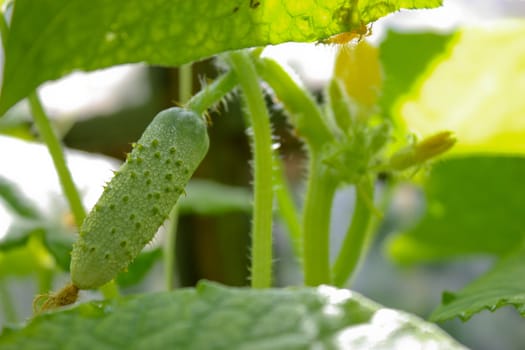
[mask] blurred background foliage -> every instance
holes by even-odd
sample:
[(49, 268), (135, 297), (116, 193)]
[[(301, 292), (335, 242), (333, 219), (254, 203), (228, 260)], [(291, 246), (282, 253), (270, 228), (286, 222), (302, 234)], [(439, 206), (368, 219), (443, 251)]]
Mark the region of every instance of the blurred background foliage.
[[(378, 55), (383, 74), (379, 104), (385, 117), (391, 118), (403, 130), (397, 136), (401, 143), (409, 130), (422, 137), (443, 129), (455, 130), (459, 140), (451, 160), (436, 165), (434, 177), (420, 187), (406, 183), (397, 186), (390, 206), (352, 288), (384, 305), (428, 317), (440, 300), (443, 290), (457, 290), (487, 270), (496, 258), (522, 242), (524, 224), (518, 208), (523, 208), (523, 190), (525, 119), (525, 101), (521, 96), (525, 90), (525, 27), (522, 22), (508, 20), (525, 14), (523, 1), (451, 1), (444, 3), (450, 26), (446, 27), (432, 11), (420, 18), (436, 18), (437, 26), (432, 29), (407, 29), (410, 20), (388, 18), (374, 27), (373, 44), (379, 47)], [(250, 150), (237, 96), (232, 96), (210, 114), (210, 151), (197, 172), (186, 202), (181, 204), (176, 246), (178, 286), (192, 286), (202, 278), (237, 286), (248, 285), (250, 210)], [(89, 206), (96, 198), (97, 189), (110, 177), (108, 170), (116, 167), (156, 113), (177, 103), (179, 70), (136, 65), (113, 69), (98, 77), (100, 86), (84, 79), (84, 84), (106, 97), (96, 103), (86, 99), (72, 108), (61, 108), (57, 100), (71, 101), (72, 86), (63, 81), (44, 88), (41, 93), (66, 146), (89, 154), (73, 152), (72, 169)], [(9, 158), (3, 151), (0, 160), (5, 169), (0, 180), (0, 197), (4, 199), (0, 217), (8, 218), (0, 227), (0, 281), (1, 310), (0, 323), (23, 319), (30, 314), (30, 301), (35, 293), (60, 285), (66, 278), (62, 273), (68, 266), (68, 248), (71, 243), (72, 222), (54, 179), (45, 168), (51, 164), (39, 164), (26, 179), (7, 168), (28, 169), (21, 164), (22, 153)], [(466, 323), (454, 319), (441, 325), (462, 343), (474, 349), (521, 349), (525, 341), (522, 330), (525, 323), (514, 309), (507, 307), (492, 313), (482, 312)], [(303, 190), (305, 152), (287, 121), (281, 106), (268, 94), (274, 132), (289, 182), (300, 205)], [(118, 280), (124, 292), (162, 290), (161, 232), (156, 240)], [(327, 79), (314, 76), (321, 65), (331, 74), (335, 47), (310, 47), (307, 52), (319, 52), (318, 60), (301, 61), (283, 49), (280, 59), (291, 65), (320, 102)], [(277, 220), (275, 233), (276, 286), (300, 284), (302, 279), (282, 224)], [(0, 134), (34, 141), (35, 135), (27, 108), (21, 103), (0, 120)], [(334, 205), (332, 243), (334, 250), (341, 242), (353, 208), (353, 188), (343, 188), (337, 194)], [(211, 59), (193, 64), (193, 93), (197, 92), (204, 81), (218, 76), (217, 68)], [(2, 139), (2, 149), (24, 150), (35, 160), (44, 152)], [(482, 218), (459, 215), (461, 208), (476, 206), (493, 215)], [(439, 223), (463, 225), (459, 236), (442, 238), (446, 231)], [(39, 193), (26, 184), (35, 182), (53, 189)], [(425, 201), (424, 191), (433, 191), (434, 203)], [(10, 293), (18, 296), (15, 302), (3, 298)], [(456, 211), (444, 212), (452, 204)], [(445, 239), (451, 245), (439, 247)], [(106, 92), (100, 85), (111, 86)], [(505, 22), (492, 17), (506, 17)], [(275, 48), (266, 50), (270, 56)]]

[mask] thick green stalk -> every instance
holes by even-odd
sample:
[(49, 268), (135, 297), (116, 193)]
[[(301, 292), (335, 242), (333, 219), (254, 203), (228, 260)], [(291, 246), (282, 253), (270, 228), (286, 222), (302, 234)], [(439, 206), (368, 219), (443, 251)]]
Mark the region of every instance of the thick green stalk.
[(227, 58), (243, 91), (252, 130), (254, 161), (254, 215), (252, 223), (252, 248), (251, 285), (255, 288), (263, 288), (270, 287), (272, 282), (272, 225), (273, 203), (273, 162), (270, 120), (253, 62), (247, 51), (236, 51), (228, 54)]
[(61, 185), (74, 217), (77, 227), (80, 227), (86, 215), (79, 193), (76, 188), (66, 162), (60, 142), (53, 130), (48, 118), (38, 97), (36, 92), (32, 92), (28, 97), (35, 124), (40, 135), (47, 146), (59, 178)]
[(331, 175), (317, 152), (311, 152), (309, 174), (306, 197), (303, 212), (303, 246), (304, 252), (303, 257), (305, 285), (312, 286), (316, 286), (322, 284), (328, 284), (331, 282), (330, 273), (329, 241), (330, 223), (332, 203), (337, 185), (337, 180)]
[(354, 211), (351, 223), (348, 229), (342, 246), (333, 266), (333, 275), (332, 284), (339, 287), (343, 287), (352, 276), (355, 271), (366, 248), (369, 236), (373, 212), (374, 183), (368, 178), (356, 186), (356, 197)]

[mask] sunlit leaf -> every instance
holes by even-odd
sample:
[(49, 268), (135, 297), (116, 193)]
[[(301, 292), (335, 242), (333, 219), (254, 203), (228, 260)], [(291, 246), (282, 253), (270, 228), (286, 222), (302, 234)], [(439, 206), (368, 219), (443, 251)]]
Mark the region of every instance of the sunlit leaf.
[(76, 69), (93, 70), (124, 63), (145, 62), (152, 65), (175, 66), (207, 57), (229, 50), (293, 41), (312, 42), (362, 25), (361, 21), (371, 21), (404, 7), (408, 8), (437, 7), (442, 1), (432, 0), (409, 1), (405, 0), (364, 0), (359, 3), (360, 18), (351, 15), (354, 1), (342, 0), (265, 1), (245, 0), (222, 1), (204, 0), (199, 1), (173, 0), (144, 1), (140, 0), (91, 0), (17, 0), (11, 24), (11, 32), (8, 38), (0, 108), (0, 115), (43, 82), (56, 79)]
[(452, 151), (457, 153), (474, 152), (502, 152), (514, 154), (525, 152), (525, 119), (523, 115), (525, 108), (525, 100), (522, 95), (525, 88), (525, 26), (522, 22), (503, 22), (496, 25), (479, 28), (470, 28), (459, 31), (450, 43), (447, 54), (441, 56), (439, 61), (435, 61), (428, 65), (424, 75), (420, 76), (416, 84), (411, 85), (410, 90), (398, 104), (397, 118), (406, 122), (409, 128), (423, 135), (427, 135), (439, 130), (453, 130), (457, 135), (458, 143)]
[(312, 347), (342, 349), (407, 349), (407, 344), (423, 349), (465, 349), (437, 327), (409, 314), (384, 308), (355, 293), (330, 287), (263, 290), (228, 288), (209, 283), (200, 283), (196, 289), (185, 289), (170, 293), (157, 293), (83, 304), (71, 309), (42, 315), (31, 320), (26, 328), (14, 330), (5, 329), (0, 341), (3, 350), (18, 349), (32, 350), (62, 348), (89, 349), (207, 349), (303, 349)]
[[(384, 76), (383, 75), (384, 83), (380, 97), (380, 103), (387, 114), (396, 108), (395, 104), (398, 99), (412, 91), (412, 86), (416, 84), (420, 75), (431, 69), (434, 60), (439, 59), (440, 55), (446, 54), (447, 48), (452, 35), (432, 33), (400, 33), (393, 31), (389, 31), (380, 46), (379, 53)], [(407, 52), (412, 53), (407, 56)]]

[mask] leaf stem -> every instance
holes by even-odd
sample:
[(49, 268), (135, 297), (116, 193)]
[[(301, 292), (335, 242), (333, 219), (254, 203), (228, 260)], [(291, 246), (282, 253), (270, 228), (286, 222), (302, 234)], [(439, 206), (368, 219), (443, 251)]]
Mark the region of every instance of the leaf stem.
[(373, 208), (374, 184), (367, 176), (362, 182), (356, 185), (355, 198), (355, 205), (351, 223), (348, 229), (342, 246), (333, 266), (333, 278), (332, 282), (334, 286), (343, 287), (352, 276), (356, 269), (362, 256), (368, 241), (373, 213)]
[(177, 232), (178, 222), (178, 213), (179, 215), (178, 205), (176, 204), (173, 208), (169, 215), (169, 222), (166, 229), (166, 235), (164, 244), (163, 248), (164, 266), (164, 278), (166, 290), (171, 291), (174, 287), (175, 263), (175, 248)]
[(192, 95), (193, 85), (193, 72), (192, 65), (193, 64), (190, 63), (179, 66), (179, 80), (178, 84), (179, 94), (179, 102), (186, 103), (190, 99)]
[(303, 257), (305, 285), (312, 286), (316, 286), (322, 284), (327, 284), (331, 283), (330, 274), (329, 240), (330, 223), (332, 203), (337, 185), (337, 181), (328, 171), (327, 167), (322, 163), (321, 158), (318, 153), (312, 151), (310, 157), (310, 166), (306, 197), (303, 212), (303, 240), (304, 253)]
[(219, 101), (235, 87), (237, 83), (236, 75), (230, 71), (219, 77), (209, 85), (205, 87), (191, 98), (186, 105), (187, 108), (191, 109), (200, 114), (204, 113), (206, 110)]
[(73, 181), (71, 174), (67, 166), (63, 151), (60, 143), (55, 133), (52, 128), (48, 118), (38, 97), (36, 92), (32, 92), (28, 97), (31, 110), (33, 115), (34, 121), (39, 133), (47, 147), (50, 154), (59, 178), (61, 185), (74, 217), (77, 227), (80, 227), (86, 215), (80, 196)]
[(252, 250), (251, 285), (255, 288), (263, 288), (270, 287), (272, 282), (272, 217), (273, 195), (273, 159), (270, 120), (254, 65), (247, 51), (236, 51), (228, 54), (227, 58), (243, 91), (252, 130), (254, 161), (254, 206), (252, 226)]
[(111, 281), (107, 283), (100, 287), (99, 286), (99, 291), (101, 292), (105, 299), (112, 299), (118, 297), (120, 294), (118, 286), (115, 280), (111, 280)]

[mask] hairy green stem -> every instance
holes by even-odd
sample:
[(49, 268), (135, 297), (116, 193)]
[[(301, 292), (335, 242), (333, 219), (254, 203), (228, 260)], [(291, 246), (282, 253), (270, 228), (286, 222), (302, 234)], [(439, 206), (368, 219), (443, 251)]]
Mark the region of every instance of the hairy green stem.
[(236, 51), (228, 54), (227, 58), (243, 91), (252, 130), (252, 144), (254, 156), (254, 205), (252, 227), (252, 248), (251, 285), (255, 288), (263, 288), (270, 287), (272, 282), (272, 225), (273, 203), (273, 158), (270, 120), (254, 65), (247, 51)]
[(286, 227), (294, 254), (298, 260), (300, 264), (302, 264), (303, 250), (302, 233), (298, 211), (294, 202), (292, 194), (283, 172), (283, 166), (282, 162), (279, 158), (278, 154), (274, 154), (274, 185), (279, 215)]
[(80, 196), (73, 181), (71, 174), (68, 168), (60, 142), (53, 129), (38, 97), (36, 92), (32, 92), (28, 97), (35, 124), (39, 133), (47, 147), (52, 159), (60, 181), (62, 188), (74, 217), (77, 227), (80, 227), (86, 215)]
[(306, 195), (303, 212), (303, 247), (304, 281), (307, 286), (316, 286), (322, 284), (329, 284), (331, 281), (330, 274), (329, 239), (332, 202), (338, 182), (328, 171), (326, 166), (317, 152), (312, 152), (310, 156), (310, 162), (309, 175)]
[(321, 111), (313, 98), (304, 88), (300, 87), (278, 63), (271, 59), (263, 58), (255, 61), (258, 74), (270, 85), (279, 99), (284, 105), (290, 115), (291, 122), (298, 136), (302, 137), (311, 149), (319, 151), (326, 142), (330, 142), (333, 138), (332, 134)]
[(356, 269), (365, 250), (369, 236), (371, 221), (373, 214), (373, 206), (374, 185), (372, 181), (368, 178), (356, 186), (355, 197), (355, 205), (352, 220), (348, 229), (341, 248), (333, 266), (333, 278), (332, 282), (334, 286), (343, 287), (352, 276)]
[(204, 113), (209, 108), (219, 101), (235, 87), (237, 83), (237, 80), (233, 72), (229, 71), (218, 78), (209, 85), (204, 88), (195, 95), (187, 102), (186, 107), (200, 114)]

